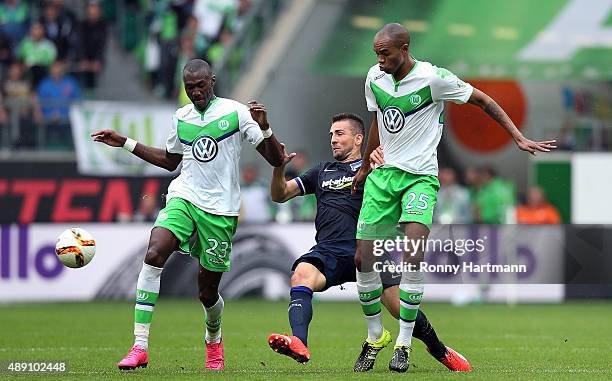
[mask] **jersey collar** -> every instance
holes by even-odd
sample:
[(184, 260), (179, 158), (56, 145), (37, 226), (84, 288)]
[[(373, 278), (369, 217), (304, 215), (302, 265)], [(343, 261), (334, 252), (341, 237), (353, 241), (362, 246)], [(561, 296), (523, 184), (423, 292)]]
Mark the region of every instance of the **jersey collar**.
[(210, 100), (206, 107), (203, 111), (199, 111), (195, 105), (194, 103), (194, 109), (200, 116), (201, 120), (204, 120), (204, 116), (205, 114), (213, 104), (217, 102), (219, 98), (216, 95), (214, 98)]
[(399, 90), (398, 89), (399, 84), (404, 80), (409, 77), (411, 73), (413, 73), (418, 65), (419, 61), (415, 59), (415, 63), (408, 73), (401, 79), (397, 81), (396, 81), (394, 76), (391, 73), (390, 75), (394, 85), (395, 91)]

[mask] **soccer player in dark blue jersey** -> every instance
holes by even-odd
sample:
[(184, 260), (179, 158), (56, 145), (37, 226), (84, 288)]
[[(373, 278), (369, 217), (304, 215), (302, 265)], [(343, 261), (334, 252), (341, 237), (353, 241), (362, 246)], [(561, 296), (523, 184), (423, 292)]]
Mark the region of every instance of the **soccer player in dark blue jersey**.
[[(354, 114), (344, 113), (333, 116), (329, 134), (334, 161), (322, 162), (305, 173), (289, 181), (285, 181), (285, 167), (296, 154), (287, 154), (283, 145), (284, 164), (274, 169), (271, 185), (271, 196), (274, 202), (283, 203), (299, 195), (314, 194), (317, 200), (317, 213), (315, 223), (317, 244), (307, 253), (296, 260), (292, 268), (294, 272), (291, 278), (290, 303), (288, 313), (293, 335), (271, 334), (268, 340), (270, 346), (274, 351), (288, 356), (303, 364), (310, 360), (310, 353), (307, 347), (308, 327), (312, 318), (312, 293), (323, 291), (333, 286), (356, 281), (356, 273), (354, 259), (356, 243), (355, 239), (357, 221), (363, 198), (363, 184), (359, 188), (355, 195), (351, 194), (352, 179), (361, 166), (361, 149), (364, 139), (365, 131), (362, 119)], [(443, 345), (423, 312), (419, 310), (417, 317), (414, 336), (425, 343), (430, 354), (451, 370), (464, 370), (468, 360), (463, 364), (457, 364), (454, 357), (457, 353)], [(399, 316), (399, 290), (400, 274), (380, 274), (384, 284), (382, 303), (397, 320)], [(362, 356), (370, 357), (370, 370), (374, 363), (375, 356)], [(380, 258), (384, 261), (391, 258)]]

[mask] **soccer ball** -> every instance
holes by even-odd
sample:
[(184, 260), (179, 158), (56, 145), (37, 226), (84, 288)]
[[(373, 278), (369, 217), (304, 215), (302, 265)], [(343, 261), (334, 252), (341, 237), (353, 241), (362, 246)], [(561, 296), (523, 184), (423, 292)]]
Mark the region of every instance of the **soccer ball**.
[(62, 232), (57, 239), (56, 246), (56, 253), (60, 261), (66, 266), (72, 268), (79, 268), (85, 266), (91, 261), (95, 254), (96, 248), (94, 239), (87, 231), (81, 228), (70, 228)]

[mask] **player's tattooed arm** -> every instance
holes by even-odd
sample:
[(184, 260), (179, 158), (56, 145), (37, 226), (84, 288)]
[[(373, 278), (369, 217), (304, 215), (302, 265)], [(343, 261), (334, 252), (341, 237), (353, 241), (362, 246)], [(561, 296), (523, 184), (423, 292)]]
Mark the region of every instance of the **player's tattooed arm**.
[[(163, 149), (147, 146), (140, 143), (137, 143), (132, 153), (138, 157), (152, 164), (170, 171), (174, 171), (178, 166), (182, 159), (182, 154), (171, 153)], [(123, 147), (128, 137), (126, 137), (113, 130), (102, 130), (90, 134), (94, 141), (103, 143), (113, 147)]]
[(475, 88), (474, 89), (467, 103), (473, 104), (481, 108), (510, 134), (519, 148), (536, 156), (536, 151), (547, 152), (556, 148), (556, 140), (549, 140), (536, 142), (526, 138), (514, 124), (505, 111), (489, 96), (485, 93)]
[(283, 164), (279, 167), (274, 167), (273, 172), (270, 189), (270, 194), (273, 201), (279, 203), (283, 203), (301, 194), (298, 184), (294, 178), (288, 181), (285, 178), (285, 167), (296, 155), (296, 153), (292, 153), (288, 154), (285, 149), (285, 145), (281, 143), (281, 145), (283, 156)]

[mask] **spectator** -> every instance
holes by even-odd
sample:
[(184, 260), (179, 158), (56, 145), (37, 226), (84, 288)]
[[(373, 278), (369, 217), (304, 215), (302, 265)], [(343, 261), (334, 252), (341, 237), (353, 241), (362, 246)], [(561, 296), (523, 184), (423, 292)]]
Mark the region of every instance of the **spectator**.
[(75, 20), (72, 14), (63, 9), (63, 2), (59, 1), (55, 1), (46, 3), (42, 11), (42, 15), (38, 21), (42, 24), (45, 31), (45, 36), (54, 43), (57, 50), (57, 58), (61, 60), (65, 60), (70, 52), (73, 36), (73, 32), (75, 28)]
[(153, 35), (160, 51), (159, 74), (159, 87), (155, 90), (166, 97), (170, 97), (175, 94), (174, 77), (176, 66), (178, 51), (177, 43), (179, 27), (178, 24), (178, 17), (173, 7), (171, 7), (171, 2), (166, 0), (157, 2), (154, 7), (154, 11), (149, 33)]
[(29, 36), (24, 39), (19, 46), (18, 57), (23, 60), (30, 72), (32, 77), (33, 86), (36, 87), (40, 81), (47, 75), (48, 69), (55, 60), (57, 55), (56, 49), (53, 43), (44, 37), (44, 29), (41, 23), (34, 23), (31, 27)]
[(218, 40), (224, 28), (226, 21), (235, 17), (238, 9), (238, 0), (196, 0), (194, 4), (193, 15), (197, 18), (200, 32), (209, 41), (213, 42)]
[(7, 78), (2, 85), (2, 92), (5, 97), (5, 103), (12, 126), (8, 144), (13, 144), (18, 147), (34, 147), (35, 144), (36, 126), (42, 124), (42, 118), (40, 111), (35, 102), (35, 95), (30, 81), (27, 75), (24, 64), (16, 60), (9, 66)]
[(5, 0), (0, 6), (0, 32), (9, 39), (11, 46), (14, 50), (27, 33), (29, 21), (29, 7), (27, 3), (20, 0)]
[(516, 213), (517, 222), (521, 224), (558, 224), (562, 221), (560, 215), (556, 208), (548, 202), (544, 193), (540, 187), (535, 186), (529, 189), (527, 195), (527, 203), (518, 207)]
[(209, 45), (209, 41), (199, 32), (198, 23), (198, 19), (192, 15), (188, 16), (185, 27), (180, 35), (183, 37), (187, 37), (192, 39), (194, 44), (194, 50), (196, 55), (200, 57), (204, 56)]
[(80, 40), (78, 53), (79, 63), (79, 69), (83, 86), (87, 89), (93, 89), (97, 84), (97, 80), (98, 76), (102, 70), (104, 61), (107, 36), (107, 24), (102, 18), (101, 8), (97, 2), (91, 2), (87, 5), (86, 12), (86, 19), (82, 21), (79, 27), (79, 36)]
[(40, 84), (37, 91), (47, 133), (50, 141), (52, 145), (67, 146), (71, 146), (71, 136), (69, 116), (69, 112), (70, 104), (81, 98), (81, 93), (80, 88), (77, 82), (73, 77), (65, 75), (65, 63), (62, 61), (56, 61), (51, 67), (49, 77), (45, 78)]
[(470, 198), (468, 190), (464, 187), (457, 183), (455, 171), (451, 168), (441, 168), (439, 172), (439, 179), (441, 186), (437, 196), (437, 202), (435, 206), (433, 218), (435, 223), (446, 224), (466, 224), (472, 222)]
[(513, 207), (514, 203), (514, 189), (513, 185), (497, 177), (493, 169), (488, 167), (478, 169), (478, 190), (475, 196), (476, 221), (487, 224), (502, 224), (506, 222), (509, 209)]
[(271, 221), (271, 212), (268, 187), (261, 184), (257, 183), (258, 175), (257, 167), (253, 165), (247, 165), (242, 170), (243, 185), (241, 187), (241, 195), (242, 199), (241, 208), (241, 216), (240, 221), (243, 223), (266, 223)]
[(9, 39), (0, 32), (0, 78), (4, 78), (6, 71), (10, 64), (13, 60), (13, 55), (12, 50)]
[[(227, 47), (231, 42), (233, 38), (233, 33), (227, 28), (223, 28), (216, 42), (212, 43), (208, 49), (206, 53), (206, 61), (210, 62), (213, 66), (218, 65), (225, 54)], [(232, 57), (238, 57), (241, 53), (240, 49), (236, 48), (232, 53)]]
[(233, 24), (232, 29), (236, 32), (240, 31), (244, 26), (244, 20), (247, 13), (251, 6), (251, 0), (239, 0), (239, 2), (237, 12), (237, 16), (235, 21)]
[(10, 134), (8, 122), (8, 117), (4, 105), (4, 101), (0, 93), (0, 124), (1, 138), (4, 146), (9, 147), (10, 145)]
[(464, 182), (470, 194), (470, 199), (474, 199), (479, 187), (479, 170), (474, 167), (470, 167), (466, 169), (464, 177)]

